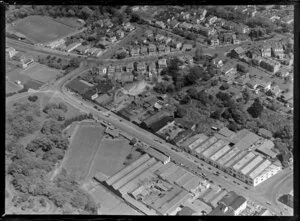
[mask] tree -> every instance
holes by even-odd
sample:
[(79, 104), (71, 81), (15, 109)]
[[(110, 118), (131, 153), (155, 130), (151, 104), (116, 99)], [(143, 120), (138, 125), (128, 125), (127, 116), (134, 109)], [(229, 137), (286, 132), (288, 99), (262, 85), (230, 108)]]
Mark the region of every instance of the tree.
[(69, 111), (68, 110), (68, 109), (67, 105), (62, 102), (60, 102), (58, 106), (58, 108), (64, 111), (65, 112)]
[(192, 99), (197, 99), (197, 95), (198, 93), (197, 89), (193, 87), (193, 88), (188, 89), (187, 92)]
[(47, 137), (43, 135), (41, 136), (40, 136), (31, 141), (26, 147), (26, 149), (30, 151), (35, 152), (39, 149), (41, 149), (45, 152), (50, 150), (55, 147), (55, 144)]
[(247, 73), (248, 72), (247, 68), (243, 65), (238, 63), (236, 67), (237, 67), (237, 71), (244, 73)]
[(64, 155), (64, 151), (60, 149), (56, 148), (54, 148), (49, 151), (44, 153), (43, 156), (43, 160), (46, 160), (50, 162), (55, 163), (60, 160), (63, 159)]
[(62, 121), (65, 120), (64, 112), (62, 110), (58, 109), (52, 109), (48, 111), (48, 118), (54, 119), (58, 121)]
[(48, 138), (49, 139), (54, 143), (56, 148), (60, 149), (65, 150), (68, 148), (69, 142), (67, 138), (65, 138), (60, 135), (55, 134), (51, 134), (47, 136)]
[(246, 88), (242, 93), (243, 98), (245, 102), (245, 104), (248, 103), (248, 102), (250, 98), (250, 93), (248, 89)]
[(180, 102), (181, 104), (185, 104), (189, 103), (191, 99), (189, 95), (185, 95), (187, 96), (184, 96), (182, 100)]
[(29, 96), (28, 99), (29, 101), (34, 102), (38, 100), (38, 96), (34, 95), (33, 96)]
[(56, 121), (52, 120), (49, 120), (45, 121), (42, 127), (41, 132), (42, 133), (46, 135), (53, 134), (60, 135), (61, 133), (61, 124)]
[(264, 108), (259, 99), (255, 99), (254, 103), (247, 109), (248, 113), (254, 118), (256, 118), (260, 117), (262, 112)]
[(169, 93), (174, 93), (175, 91), (175, 86), (173, 84), (169, 84), (167, 87), (166, 91)]
[(226, 83), (224, 83), (220, 86), (220, 90), (225, 90), (229, 89), (230, 85), (229, 84), (225, 82)]
[(219, 119), (221, 118), (221, 114), (223, 113), (223, 109), (222, 108), (218, 108), (217, 110), (212, 113), (210, 117), (212, 118)]
[(202, 60), (203, 56), (203, 50), (200, 46), (200, 48), (198, 47), (195, 52), (194, 60), (197, 62), (200, 62), (198, 61)]
[(166, 85), (166, 84), (162, 82), (159, 82), (159, 83), (155, 85), (154, 90), (158, 93), (165, 94), (166, 92), (166, 88), (167, 90)]
[(193, 66), (195, 67), (190, 68), (189, 74), (187, 75), (186, 79), (189, 84), (193, 84), (199, 79), (203, 77), (203, 69), (197, 66)]
[(178, 106), (174, 114), (175, 114), (175, 117), (180, 118), (182, 118), (186, 116), (187, 114), (187, 109), (180, 106)]

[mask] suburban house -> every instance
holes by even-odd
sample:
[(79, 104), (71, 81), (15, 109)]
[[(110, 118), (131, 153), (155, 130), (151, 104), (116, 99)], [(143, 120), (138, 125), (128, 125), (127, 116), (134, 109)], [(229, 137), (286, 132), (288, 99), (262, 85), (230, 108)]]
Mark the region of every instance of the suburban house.
[(51, 48), (52, 49), (56, 48), (65, 43), (65, 40), (63, 39), (59, 39), (61, 40), (54, 41), (47, 44), (45, 45)]
[(130, 31), (130, 32), (134, 30), (136, 28), (129, 22), (125, 23), (123, 26), (125, 31)]
[(123, 72), (122, 67), (123, 66), (118, 65), (116, 66), (115, 67), (115, 72), (121, 72), (119, 73)]
[(148, 54), (148, 50), (146, 46), (142, 46), (140, 52), (142, 55), (147, 55)]
[(220, 33), (219, 36), (219, 40), (224, 44), (231, 44), (232, 42), (232, 38), (233, 40), (232, 35), (233, 37), (233, 32), (228, 32), (224, 33)]
[(25, 58), (21, 59), (21, 64), (23, 68), (27, 68), (28, 66), (34, 62), (33, 58), (29, 57), (23, 57)]
[(217, 66), (217, 68), (221, 68), (223, 66), (223, 62), (222, 59), (218, 58), (214, 58), (212, 61), (213, 64)]
[(246, 54), (249, 58), (253, 58), (257, 56), (260, 56), (261, 54), (260, 48), (256, 47), (253, 47), (249, 49), (246, 53)]
[(153, 31), (151, 30), (146, 30), (145, 32), (145, 36), (148, 38), (153, 36)]
[(216, 23), (216, 21), (218, 18), (216, 16), (210, 15), (206, 18), (206, 20), (209, 25), (212, 25), (215, 21)]
[(172, 38), (168, 37), (167, 37), (164, 39), (164, 43), (169, 44), (172, 40)]
[(184, 51), (188, 51), (192, 50), (193, 47), (192, 44), (183, 44), (182, 49), (180, 50)]
[(89, 48), (90, 47), (86, 46), (81, 45), (79, 46), (75, 49), (79, 54), (86, 54), (88, 52)]
[(199, 20), (202, 21), (204, 20), (207, 13), (207, 10), (205, 9), (199, 9), (198, 13), (199, 15)]
[(146, 66), (145, 62), (138, 62), (140, 63), (136, 63), (136, 68), (137, 72), (141, 73), (145, 73), (146, 71)]
[(253, 63), (253, 64), (258, 65), (260, 65), (260, 63), (263, 59), (264, 58), (260, 56), (256, 56), (252, 59)]
[(175, 20), (171, 20), (169, 23), (169, 27), (172, 28), (172, 29), (177, 27), (180, 23), (179, 21)]
[(294, 17), (292, 16), (287, 16), (283, 18), (282, 17), (281, 22), (286, 24), (290, 24), (294, 22)]
[(116, 31), (116, 34), (119, 39), (124, 37), (124, 32), (120, 29)]
[(246, 51), (241, 47), (238, 47), (236, 48), (231, 51), (231, 55), (235, 58), (241, 59), (244, 55), (245, 56)]
[(132, 48), (130, 52), (130, 55), (133, 56), (138, 56), (139, 54), (140, 49), (137, 47), (136, 48)]
[(104, 52), (102, 50), (97, 48), (93, 53), (94, 56), (98, 57)]
[(269, 44), (263, 44), (261, 48), (261, 56), (264, 57), (271, 57), (271, 48)]
[(233, 42), (231, 43), (235, 44), (233, 45), (240, 44), (240, 41), (234, 33), (232, 36), (232, 38)]
[(238, 24), (235, 28), (235, 31), (239, 33), (246, 34), (250, 32), (250, 28), (246, 25), (242, 24)]
[(115, 66), (110, 65), (107, 70), (107, 74), (109, 78), (115, 71)]
[(268, 87), (269, 84), (265, 84), (267, 83), (257, 78), (254, 78), (254, 79), (248, 82), (247, 85), (250, 89), (254, 89), (255, 90), (259, 87), (263, 89), (266, 89), (264, 88)]
[(234, 81), (235, 84), (243, 86), (244, 85), (246, 85), (250, 80), (251, 82), (250, 76), (249, 78), (249, 73), (244, 74), (246, 75), (242, 75), (236, 78)]
[(276, 57), (280, 59), (283, 59), (284, 57), (284, 50), (282, 44), (277, 42), (273, 42), (272, 46), (271, 47), (271, 52), (272, 56)]
[(178, 50), (181, 48), (182, 44), (181, 42), (172, 42), (170, 46), (177, 49)]
[(236, 72), (236, 66), (235, 66), (231, 64), (226, 63), (228, 64), (223, 65), (220, 70), (222, 71), (220, 72), (224, 75), (226, 75), (232, 72)]
[(113, 26), (113, 24), (110, 19), (105, 19), (103, 22), (105, 27), (106, 26), (108, 28), (112, 28)]
[(161, 69), (168, 67), (167, 66), (167, 60), (165, 59), (159, 59), (158, 62), (158, 68)]
[(112, 43), (115, 43), (117, 40), (116, 36), (112, 33), (110, 34), (108, 34), (108, 41)]
[(148, 47), (149, 55), (155, 55), (156, 53), (156, 45), (152, 44), (148, 44), (150, 45)]
[(266, 95), (268, 93), (272, 96), (278, 97), (281, 93), (282, 91), (279, 87), (278, 85), (274, 85), (276, 86), (271, 86), (271, 88), (270, 89), (266, 91)]
[(210, 44), (211, 46), (215, 46), (219, 45), (219, 40), (217, 36), (212, 36), (210, 40)]
[(130, 73), (134, 70), (134, 66), (133, 63), (127, 63), (126, 68), (125, 67), (126, 72)]
[(214, 34), (217, 31), (214, 29), (209, 27), (205, 27), (199, 24), (197, 24), (193, 26), (193, 30), (198, 33), (207, 37)]
[(189, 64), (192, 64), (193, 62), (193, 57), (190, 55), (185, 55), (184, 58), (185, 62)]
[(185, 22), (184, 22), (179, 25), (180, 27), (181, 28), (185, 30), (189, 30), (194, 26), (192, 24)]
[(158, 34), (155, 36), (155, 40), (158, 41), (162, 41), (164, 38), (164, 36), (160, 34)]
[(170, 53), (170, 51), (171, 51), (169, 46), (167, 45), (165, 48), (165, 53)]
[(99, 73), (99, 75), (105, 75), (107, 72), (107, 68), (102, 66), (100, 66), (98, 67)]
[(268, 59), (264, 59), (260, 62), (260, 66), (265, 69), (269, 71), (270, 72), (275, 73), (279, 70), (281, 65), (280, 64), (279, 62)]
[(132, 82), (134, 78), (133, 74), (132, 73), (124, 72), (123, 74), (122, 72), (121, 79), (122, 84), (123, 83)]
[(67, 52), (69, 53), (81, 45), (81, 42), (75, 42), (67, 46), (66, 51)]
[(159, 53), (165, 53), (165, 45), (161, 44), (162, 45), (158, 45), (158, 49)]
[(8, 47), (6, 49), (6, 53), (8, 54), (9, 58), (11, 58), (17, 54), (19, 52), (14, 49), (16, 48)]
[(157, 71), (155, 62), (151, 62), (149, 63), (148, 64), (148, 71), (154, 73), (158, 72)]
[(155, 24), (157, 26), (163, 29), (167, 28), (165, 27), (167, 26), (163, 23), (165, 22), (160, 21), (156, 21)]

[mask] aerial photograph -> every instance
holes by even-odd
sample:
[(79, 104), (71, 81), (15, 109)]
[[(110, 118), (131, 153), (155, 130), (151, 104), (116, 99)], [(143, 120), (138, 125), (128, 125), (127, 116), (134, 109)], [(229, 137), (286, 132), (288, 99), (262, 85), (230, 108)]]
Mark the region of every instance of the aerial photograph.
[(294, 206), (293, 150), (294, 142), (293, 79), (294, 73), (294, 5), (75, 5), (5, 5), (5, 97), (5, 215), (67, 214), (78, 215), (123, 215), (224, 216), (294, 216)]

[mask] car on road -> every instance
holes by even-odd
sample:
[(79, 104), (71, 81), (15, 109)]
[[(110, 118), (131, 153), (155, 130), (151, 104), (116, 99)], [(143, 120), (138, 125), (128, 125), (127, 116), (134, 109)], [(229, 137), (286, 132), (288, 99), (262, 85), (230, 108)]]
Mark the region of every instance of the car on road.
[(246, 189), (250, 189), (248, 187), (244, 187)]
[(268, 201), (266, 201), (267, 206), (268, 205), (273, 205)]

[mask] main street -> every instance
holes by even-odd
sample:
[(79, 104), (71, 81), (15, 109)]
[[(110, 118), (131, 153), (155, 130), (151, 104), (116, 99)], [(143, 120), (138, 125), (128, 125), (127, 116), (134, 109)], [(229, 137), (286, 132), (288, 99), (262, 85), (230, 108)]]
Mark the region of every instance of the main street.
[[(274, 213), (280, 216), (280, 212), (286, 215), (288, 214), (276, 203), (276, 200), (273, 196), (268, 194), (269, 191), (277, 192), (278, 187), (274, 185), (267, 189), (265, 188), (259, 191), (255, 188), (247, 186), (248, 189), (244, 189), (246, 185), (228, 175), (222, 174), (218, 176), (214, 174), (216, 169), (202, 161), (186, 153), (176, 151), (178, 148), (170, 144), (164, 142), (154, 134), (144, 130), (133, 124), (112, 113), (108, 114), (107, 110), (103, 108), (99, 111), (95, 110), (92, 103), (89, 103), (71, 95), (63, 89), (63, 83), (67, 81), (67, 77), (60, 82), (60, 83), (56, 85), (55, 89), (59, 89), (59, 95), (66, 101), (74, 106), (78, 106), (81, 109), (91, 113), (98, 118), (109, 122), (118, 128), (146, 143), (160, 150), (171, 157), (172, 160), (183, 165), (188, 169), (199, 175), (204, 173), (207, 178), (217, 184), (229, 190), (232, 190), (246, 197), (250, 200), (264, 206)], [(280, 177), (286, 173), (281, 172), (274, 177)], [(271, 202), (273, 204), (268, 206), (267, 201)], [(291, 179), (291, 174), (287, 179), (287, 180)], [(241, 183), (239, 185), (235, 183)]]

